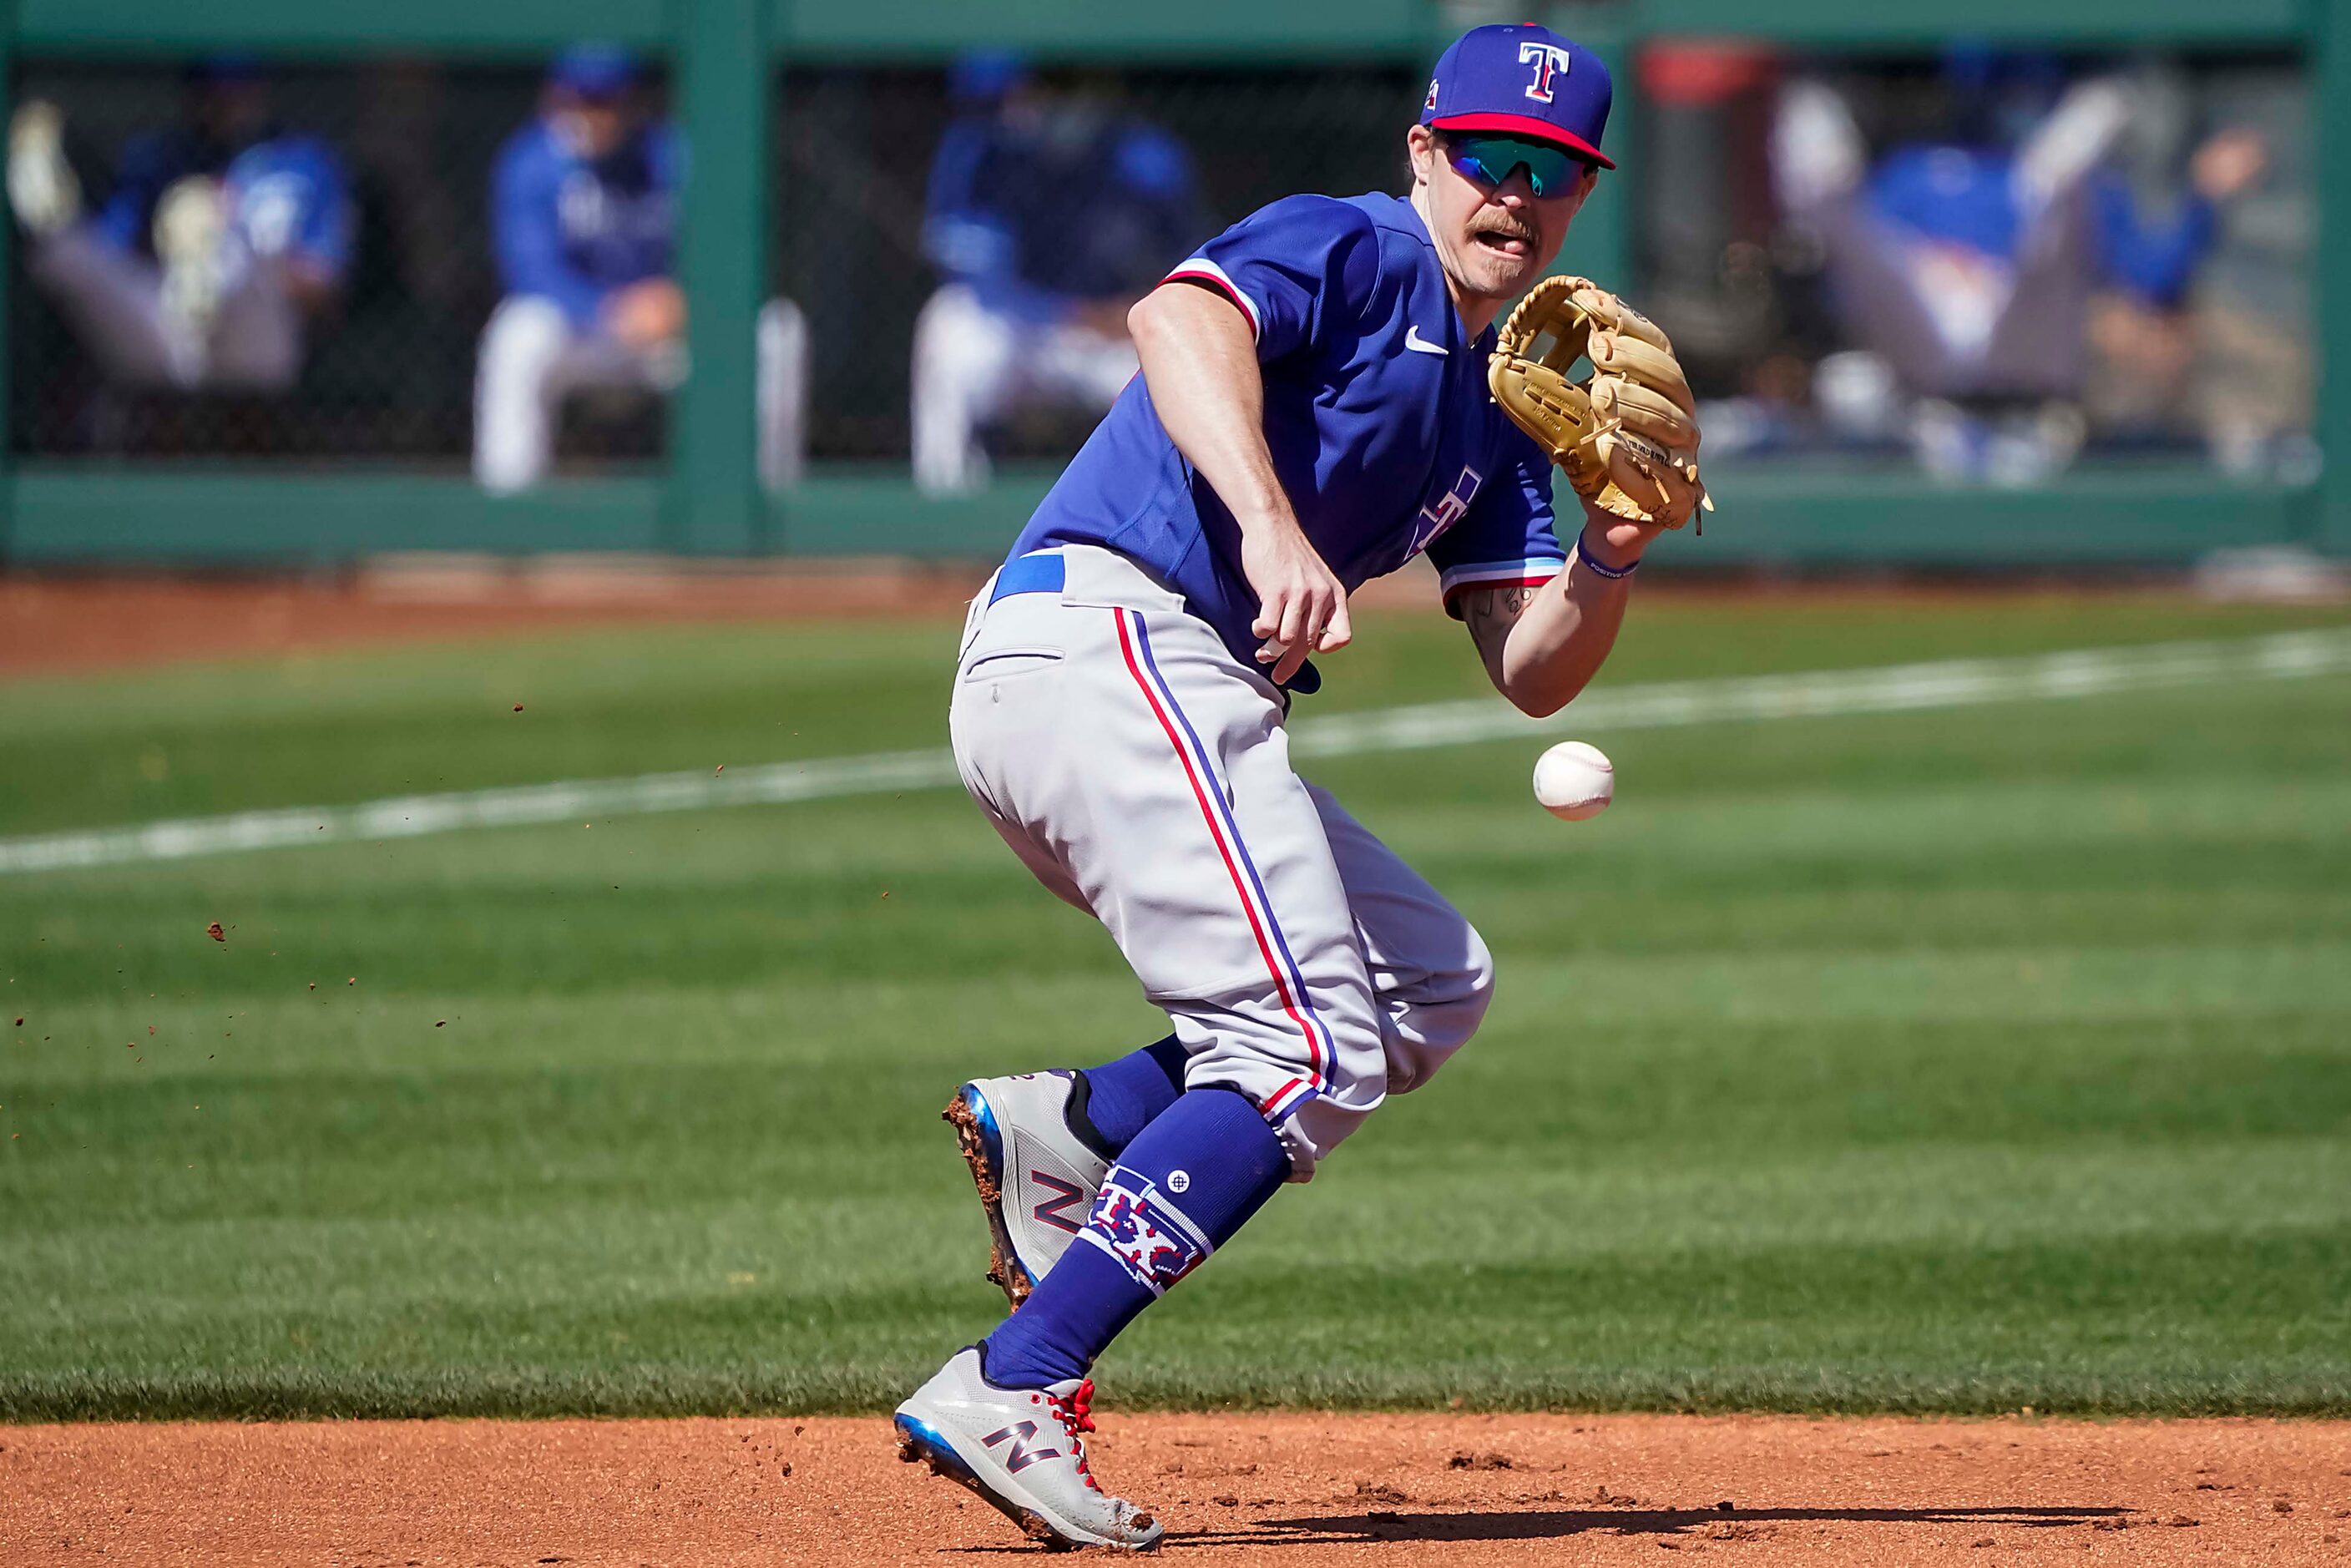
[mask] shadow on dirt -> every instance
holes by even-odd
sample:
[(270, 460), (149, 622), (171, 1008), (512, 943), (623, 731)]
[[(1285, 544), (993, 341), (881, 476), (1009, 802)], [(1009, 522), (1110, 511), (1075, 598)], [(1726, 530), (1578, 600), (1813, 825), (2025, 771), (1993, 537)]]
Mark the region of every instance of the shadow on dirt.
[(1480, 1511), (1454, 1512), (1377, 1511), (1350, 1515), (1264, 1520), (1239, 1531), (1169, 1535), (1166, 1544), (1238, 1544), (1499, 1542), (1554, 1539), (1591, 1532), (1628, 1535), (1686, 1535), (1732, 1540), (1768, 1533), (1767, 1525), (1794, 1522), (1971, 1523), (2038, 1528), (2076, 1526), (2121, 1518), (2134, 1511), (2121, 1507), (1955, 1507), (1691, 1510)]

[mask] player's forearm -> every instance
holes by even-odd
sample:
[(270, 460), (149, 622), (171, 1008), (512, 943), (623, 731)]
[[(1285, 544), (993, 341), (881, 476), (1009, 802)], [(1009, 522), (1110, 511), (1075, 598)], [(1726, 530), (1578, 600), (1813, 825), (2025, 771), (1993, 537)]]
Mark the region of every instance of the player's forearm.
[(1613, 549), (1602, 543), (1572, 554), (1567, 570), (1535, 591), (1504, 640), (1491, 674), (1498, 688), (1519, 709), (1535, 716), (1548, 716), (1571, 702), (1598, 672), (1613, 648), (1631, 596), (1632, 575), (1611, 578), (1593, 566), (1593, 557), (1618, 570), (1639, 558), (1637, 549)]
[(1205, 476), (1246, 532), (1295, 520), (1274, 468), (1263, 431), (1263, 382), (1249, 325), (1231, 303), (1191, 284), (1165, 284), (1134, 306), (1127, 318), (1154, 407), (1176, 448)]

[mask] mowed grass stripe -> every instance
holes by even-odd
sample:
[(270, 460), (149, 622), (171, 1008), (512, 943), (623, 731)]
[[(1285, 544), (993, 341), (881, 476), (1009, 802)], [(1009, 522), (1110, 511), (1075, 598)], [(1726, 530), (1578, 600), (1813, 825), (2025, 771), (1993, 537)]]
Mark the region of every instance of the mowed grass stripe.
[[(1113, 1405), (1332, 1404), (2351, 1414), (2351, 674), (2005, 706), (1654, 727), (1607, 740), (1625, 788), (1598, 821), (1559, 827), (1527, 799), (1522, 744), (1320, 759), (1307, 767), (1474, 919), (1497, 952), (1500, 990), (1479, 1037), (1426, 1088), (1393, 1099), (1312, 1185), (1290, 1190), (1116, 1345), (1099, 1373)], [(25, 1029), (0, 1028), (0, 1418), (883, 1410), (998, 1313), (969, 1183), (936, 1113), (965, 1076), (1094, 1062), (1165, 1030), (1098, 925), (1040, 892), (966, 800), (914, 791), (811, 801), (788, 811), (684, 812), (0, 880), (0, 988)], [(1649, 677), (1702, 680), (1898, 659), (1858, 615), (1792, 605), (1680, 628)], [(351, 736), (292, 727), (268, 738), (294, 796), (221, 787), (223, 809), (392, 793), (413, 776), (344, 765)], [(847, 682), (826, 711), (746, 712), (837, 749), (917, 743), (923, 730), (853, 727), (871, 700), (936, 716), (935, 661), (907, 661), (896, 685)], [(2132, 636), (2105, 608), (1988, 609), (1980, 645), (2019, 653)], [(516, 781), (485, 764), (531, 699), (451, 740), (418, 788)], [(599, 718), (583, 778), (674, 763)], [(85, 757), (194, 756), (135, 716), (89, 738)], [(1458, 628), (1436, 626), (1415, 648), (1459, 665)]]
[[(1548, 719), (1532, 719), (1489, 700), (1436, 703), (1301, 721), (1294, 745), (1300, 756), (1337, 757), (1462, 745), (1573, 729), (1596, 734), (1728, 722), (1750, 722), (1917, 711), (2013, 702), (2078, 699), (2122, 691), (2314, 676), (2351, 668), (2351, 631), (2305, 631), (2229, 642), (2198, 641), (2066, 652), (2010, 660), (1954, 660), (1855, 670), (1641, 684), (1594, 692)], [(691, 773), (679, 772), (391, 798), (347, 807), (304, 807), (159, 821), (139, 827), (0, 839), (0, 874), (174, 860), (274, 848), (419, 837), (465, 830), (813, 800), (946, 787), (957, 781), (952, 755), (934, 750), (873, 754)]]

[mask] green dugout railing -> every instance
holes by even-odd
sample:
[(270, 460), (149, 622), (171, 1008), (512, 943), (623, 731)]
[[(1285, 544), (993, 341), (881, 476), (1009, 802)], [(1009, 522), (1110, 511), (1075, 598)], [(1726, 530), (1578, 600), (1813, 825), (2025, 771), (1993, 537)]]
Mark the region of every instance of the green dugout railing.
[[(926, 63), (976, 43), (1018, 45), (1042, 57), (1179, 64), (1429, 60), (1454, 29), (1485, 15), (1426, 0), (1194, 0), (1182, 6), (1139, 6), (1102, 0), (908, 0), (881, 7), (834, 0), (405, 0), (402, 5), (325, 5), (310, 0), (18, 0), (0, 16), (0, 68), (19, 56), (167, 56), (231, 47), (307, 60), (382, 54), (532, 60), (580, 37), (615, 38), (667, 57), (695, 167), (683, 203), (682, 280), (692, 300), (689, 383), (671, 402), (668, 462), (658, 476), (558, 484), (520, 497), (488, 498), (461, 476), (400, 470), (163, 464), (119, 466), (0, 459), (0, 559), (20, 562), (316, 562), (396, 549), (654, 549), (717, 556), (782, 552), (984, 556), (1011, 537), (1050, 476), (1013, 474), (974, 497), (919, 497), (902, 467), (821, 466), (797, 490), (770, 498), (757, 485), (753, 420), (755, 317), (764, 296), (773, 69), (783, 61)], [(2295, 541), (2351, 557), (2351, 473), (2340, 463), (2314, 485), (2249, 486), (2195, 465), (2082, 472), (2033, 490), (1942, 489), (1908, 476), (1822, 467), (1710, 470), (1725, 515), (1703, 545), (1708, 562), (1980, 564), (2178, 562), (2217, 549)], [(2212, 47), (2292, 49), (2311, 63), (2316, 109), (2318, 442), (2326, 455), (2351, 454), (2351, 389), (2332, 368), (2351, 363), (2351, 4), (2336, 0), (1596, 0), (1558, 8), (1559, 26), (1618, 60), (1646, 36), (1739, 36), (1819, 48), (1916, 48), (1959, 36), (2087, 47)], [(1630, 223), (1617, 187), (1606, 183), (1570, 242), (1573, 265), (1600, 277), (1632, 277)], [(1612, 140), (1637, 159), (1638, 104), (1622, 91)]]

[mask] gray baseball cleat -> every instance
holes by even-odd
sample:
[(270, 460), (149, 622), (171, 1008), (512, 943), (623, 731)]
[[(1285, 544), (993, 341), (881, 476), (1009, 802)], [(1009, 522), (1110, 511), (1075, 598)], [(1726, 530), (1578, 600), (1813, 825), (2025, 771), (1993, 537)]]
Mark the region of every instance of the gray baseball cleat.
[(1087, 1081), (1074, 1072), (1052, 1071), (976, 1080), (961, 1086), (942, 1114), (954, 1126), (982, 1203), (992, 1239), (988, 1280), (1000, 1285), (1016, 1311), (1060, 1258), (1085, 1223), (1111, 1161), (1087, 1139), (1092, 1128), (1083, 1113)]
[(1153, 1515), (1103, 1491), (1091, 1473), (1082, 1434), (1094, 1429), (1090, 1412), (1092, 1380), (1071, 1380), (1042, 1389), (1002, 1389), (987, 1381), (979, 1346), (964, 1348), (896, 1410), (901, 1460), (920, 1463), (978, 1494), (1033, 1539), (1054, 1548), (1105, 1546), (1145, 1550), (1158, 1543), (1164, 1528)]

